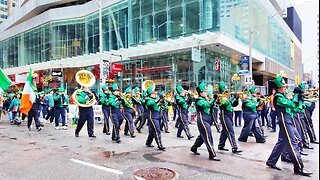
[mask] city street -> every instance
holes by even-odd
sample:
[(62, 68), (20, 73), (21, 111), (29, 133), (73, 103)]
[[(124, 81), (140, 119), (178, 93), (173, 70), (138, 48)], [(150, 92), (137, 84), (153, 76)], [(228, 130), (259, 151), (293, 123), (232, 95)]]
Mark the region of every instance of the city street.
[[(168, 168), (176, 172), (178, 179), (294, 179), (319, 179), (319, 145), (311, 145), (316, 149), (310, 150), (304, 150), (310, 154), (303, 157), (306, 169), (314, 173), (311, 178), (307, 178), (294, 175), (292, 165), (279, 161), (277, 165), (282, 168), (282, 171), (277, 171), (266, 167), (265, 163), (277, 139), (278, 133), (271, 133), (266, 128), (267, 142), (264, 144), (256, 144), (253, 137), (249, 138), (249, 143), (244, 143), (237, 141), (239, 148), (244, 151), (241, 155), (235, 155), (230, 152), (224, 152), (217, 150), (217, 146), (219, 135), (213, 127), (214, 145), (218, 156), (222, 160), (219, 162), (213, 161), (209, 161), (207, 151), (204, 145), (199, 149), (200, 156), (193, 155), (189, 150), (195, 140), (180, 139), (176, 138), (176, 129), (173, 122), (170, 125), (170, 134), (162, 133), (164, 146), (167, 148), (165, 152), (160, 151), (155, 148), (149, 148), (144, 145), (147, 137), (147, 127), (144, 128), (142, 134), (137, 133), (137, 137), (133, 139), (128, 136), (124, 136), (122, 131), (121, 133), (122, 142), (119, 144), (111, 142), (111, 136), (102, 135), (102, 125), (96, 123), (95, 130), (97, 137), (96, 139), (90, 139), (87, 134), (86, 126), (81, 130), (79, 139), (74, 136), (74, 131), (75, 127), (69, 127), (68, 131), (62, 130), (55, 130), (52, 124), (46, 124), (42, 131), (38, 132), (34, 129), (29, 132), (25, 124), (18, 126), (11, 125), (7, 120), (3, 119), (0, 122), (0, 169), (1, 179), (76, 179), (133, 179), (133, 173), (137, 170), (152, 167)], [(319, 112), (317, 106), (315, 114), (313, 115), (316, 133), (319, 133)], [(196, 124), (190, 125), (192, 134), (196, 136), (198, 135)], [(236, 135), (236, 139), (241, 131), (241, 127), (235, 127)], [(228, 140), (226, 148), (230, 147)]]

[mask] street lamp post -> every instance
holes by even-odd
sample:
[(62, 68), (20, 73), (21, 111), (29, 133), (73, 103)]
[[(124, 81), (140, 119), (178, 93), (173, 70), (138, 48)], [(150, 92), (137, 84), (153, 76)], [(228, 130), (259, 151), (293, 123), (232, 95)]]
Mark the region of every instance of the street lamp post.
[[(123, 68), (122, 66), (122, 71), (120, 75), (121, 82), (120, 83), (120, 89), (122, 93), (123, 85)], [(121, 55), (115, 54), (111, 54), (112, 56), (116, 56), (120, 57), (121, 61), (121, 65), (123, 65), (123, 56)]]
[[(102, 64), (103, 62), (102, 54), (103, 52), (103, 37), (102, 16), (102, 7), (101, 0), (96, 0), (94, 1), (98, 4), (99, 8), (99, 46), (100, 60)], [(100, 79), (102, 80), (101, 85), (102, 87), (105, 83), (106, 79), (107, 78), (103, 77)]]

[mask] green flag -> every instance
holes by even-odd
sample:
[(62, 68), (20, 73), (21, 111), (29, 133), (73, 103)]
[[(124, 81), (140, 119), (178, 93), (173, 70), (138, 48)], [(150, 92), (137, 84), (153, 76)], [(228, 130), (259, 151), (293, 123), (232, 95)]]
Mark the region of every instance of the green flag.
[(3, 92), (4, 91), (12, 84), (12, 82), (3, 72), (1, 68), (0, 70), (0, 88)]

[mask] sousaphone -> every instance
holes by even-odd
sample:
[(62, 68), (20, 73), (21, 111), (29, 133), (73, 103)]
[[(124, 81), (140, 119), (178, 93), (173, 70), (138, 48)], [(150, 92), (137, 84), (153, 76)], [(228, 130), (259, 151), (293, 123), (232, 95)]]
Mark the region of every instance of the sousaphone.
[[(76, 76), (76, 80), (80, 86), (81, 85), (82, 87), (86, 87), (88, 88), (94, 85), (96, 81), (96, 79), (94, 75), (89, 71), (85, 70), (81, 70), (77, 72), (75, 78)], [(83, 91), (83, 89), (77, 89), (72, 95), (72, 99), (73, 97), (74, 101), (78, 106), (83, 107), (91, 107), (96, 104), (96, 100), (95, 96), (92, 92), (88, 92), (89, 94), (90, 99), (86, 101), (86, 104), (82, 104), (78, 102), (77, 96), (79, 93)]]

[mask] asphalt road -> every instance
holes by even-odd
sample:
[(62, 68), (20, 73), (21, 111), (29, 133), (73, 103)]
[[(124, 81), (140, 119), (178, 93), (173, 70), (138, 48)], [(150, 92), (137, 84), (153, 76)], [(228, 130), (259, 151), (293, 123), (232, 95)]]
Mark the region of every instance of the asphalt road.
[[(265, 163), (272, 150), (273, 147), (277, 140), (278, 133), (271, 133), (266, 128), (267, 142), (264, 144), (256, 144), (253, 137), (249, 138), (249, 142), (245, 143), (237, 141), (239, 148), (244, 151), (241, 155), (235, 155), (230, 152), (224, 152), (217, 150), (219, 135), (213, 127), (214, 144), (218, 157), (222, 160), (219, 162), (209, 161), (207, 151), (204, 145), (199, 149), (201, 156), (196, 156), (191, 153), (189, 149), (194, 144), (194, 139), (191, 140), (176, 138), (176, 130), (174, 123), (170, 124), (170, 134), (162, 133), (164, 147), (168, 147), (165, 152), (159, 151), (155, 148), (148, 148), (144, 145), (147, 137), (147, 127), (144, 128), (142, 134), (136, 134), (137, 138), (125, 137), (121, 131), (122, 142), (118, 144), (111, 141), (111, 136), (107, 136), (102, 133), (102, 126), (96, 122), (95, 129), (96, 139), (90, 139), (87, 134), (86, 125), (80, 133), (80, 137), (76, 138), (74, 134), (75, 127), (69, 126), (69, 130), (55, 130), (53, 124), (46, 124), (42, 131), (38, 132), (34, 130), (28, 131), (24, 122), (21, 126), (12, 126), (4, 117), (0, 122), (0, 180), (35, 179), (79, 179), (83, 180), (96, 179), (131, 179), (134, 172), (140, 169), (145, 169), (151, 167), (156, 167), (169, 168), (177, 173), (177, 179), (276, 179), (274, 180), (283, 179), (319, 179), (319, 145), (312, 145), (314, 150), (304, 150), (310, 154), (302, 157), (306, 168), (315, 174), (310, 178), (302, 177), (293, 174), (293, 168), (291, 164), (279, 161), (277, 165), (282, 168), (282, 171), (276, 171), (266, 167)], [(318, 137), (319, 137), (319, 111), (317, 106), (313, 119)], [(197, 125), (193, 124), (190, 126), (192, 134), (196, 136), (198, 135)], [(236, 138), (240, 135), (241, 128), (235, 126)], [(231, 147), (227, 140), (227, 148)]]

